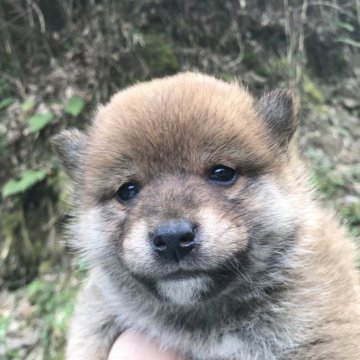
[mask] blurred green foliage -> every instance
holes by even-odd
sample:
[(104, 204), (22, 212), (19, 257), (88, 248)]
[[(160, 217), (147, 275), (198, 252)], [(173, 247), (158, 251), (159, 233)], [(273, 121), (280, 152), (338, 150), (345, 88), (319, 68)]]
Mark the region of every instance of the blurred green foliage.
[(40, 114), (36, 114), (30, 117), (28, 121), (29, 121), (29, 129), (31, 133), (39, 132), (41, 130), (46, 126), (52, 121), (54, 117), (52, 113), (50, 112), (46, 112), (48, 113)]
[[(344, 219), (354, 236), (360, 236), (360, 173), (353, 148), (359, 140), (356, 122), (360, 107), (356, 95), (359, 91), (357, 62), (360, 36), (357, 1), (345, 0), (340, 7), (310, 4), (302, 19), (301, 10), (305, 3), (300, 0), (288, 2), (288, 8), (276, 1), (240, 2), (235, 0), (186, 2), (179, 0), (69, 1), (65, 0), (41, 1), (4, 0), (0, 4), (0, 63), (0, 185), (2, 192), (0, 203), (0, 286), (9, 288), (8, 297), (14, 299), (13, 311), (0, 314), (0, 357), (7, 335), (16, 324), (19, 332), (30, 327), (38, 337), (36, 343), (28, 347), (29, 352), (38, 351), (37, 359), (62, 359), (66, 329), (81, 276), (69, 277), (68, 260), (60, 243), (61, 228), (70, 216), (68, 180), (50, 148), (48, 138), (67, 127), (85, 127), (98, 103), (109, 99), (112, 94), (129, 84), (190, 69), (214, 74), (228, 81), (238, 78), (256, 94), (274, 87), (291, 87), (301, 100), (302, 139), (311, 137), (302, 144), (304, 154), (313, 164), (312, 179), (322, 200), (332, 204)], [(6, 360), (27, 358), (22, 349), (8, 349), (4, 355)], [(19, 319), (18, 309), (22, 298), (32, 311), (28, 317)], [(334, 150), (325, 142), (343, 140), (343, 147)], [(58, 272), (65, 275), (49, 280), (45, 274)], [(345, 114), (339, 112), (343, 99), (348, 100)], [(328, 127), (334, 131), (324, 141), (323, 136)], [(346, 154), (344, 160), (337, 158), (340, 150)], [(341, 162), (346, 165), (345, 170), (336, 164)]]
[[(27, 315), (25, 320), (21, 320), (14, 314), (0, 314), (0, 346), (4, 344), (5, 336), (11, 333), (10, 324), (17, 323), (18, 331), (20, 339), (26, 343), (26, 337), (37, 336), (32, 341), (36, 343), (41, 343), (41, 347), (37, 357), (44, 359), (49, 359), (60, 360), (64, 358), (64, 346), (65, 342), (64, 335), (67, 330), (71, 314), (73, 309), (75, 298), (79, 285), (71, 283), (68, 277), (62, 277), (55, 280), (53, 279), (39, 278), (34, 280), (24, 287), (16, 291), (12, 294), (14, 302), (26, 309)], [(4, 360), (14, 360), (23, 357), (23, 349), (10, 349), (4, 353)], [(28, 330), (36, 326), (36, 331), (29, 333)]]
[(73, 116), (74, 117), (76, 117), (83, 111), (85, 104), (84, 100), (79, 96), (73, 96), (69, 99), (68, 99), (64, 107), (64, 112), (69, 114)]
[(7, 197), (24, 192), (35, 184), (41, 181), (46, 177), (46, 173), (42, 170), (28, 170), (21, 173), (18, 179), (11, 179), (5, 184), (3, 188), (2, 193), (3, 198)]
[(180, 70), (180, 67), (172, 49), (170, 45), (166, 41), (163, 37), (157, 34), (153, 34), (144, 36), (145, 45), (139, 49), (139, 53), (142, 57), (147, 68), (147, 74), (145, 74), (144, 80), (147, 79), (160, 76), (164, 74), (173, 74)]
[(10, 97), (7, 97), (0, 100), (0, 110), (3, 109), (4, 109), (10, 105), (14, 102), (14, 99)]

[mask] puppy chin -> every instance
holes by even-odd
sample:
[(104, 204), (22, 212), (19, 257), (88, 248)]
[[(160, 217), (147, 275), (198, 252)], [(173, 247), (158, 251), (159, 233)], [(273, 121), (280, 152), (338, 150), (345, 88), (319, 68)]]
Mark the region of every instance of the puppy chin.
[(194, 277), (173, 279), (174, 278), (166, 279), (162, 279), (157, 282), (156, 286), (158, 294), (165, 299), (177, 305), (186, 306), (192, 305), (196, 303), (204, 295), (210, 290), (211, 286), (211, 279), (205, 275), (204, 275)]

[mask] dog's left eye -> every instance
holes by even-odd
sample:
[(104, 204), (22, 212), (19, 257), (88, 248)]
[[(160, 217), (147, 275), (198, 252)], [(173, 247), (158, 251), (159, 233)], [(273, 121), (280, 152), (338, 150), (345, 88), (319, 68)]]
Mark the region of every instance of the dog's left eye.
[(129, 182), (124, 184), (120, 187), (116, 193), (116, 197), (118, 201), (123, 202), (127, 202), (132, 199), (137, 195), (140, 190), (140, 186), (136, 183), (132, 182)]
[(236, 178), (236, 171), (233, 169), (227, 166), (223, 165), (218, 165), (211, 169), (211, 170), (209, 174), (209, 179), (212, 181), (223, 184), (224, 185), (231, 185), (234, 181)]

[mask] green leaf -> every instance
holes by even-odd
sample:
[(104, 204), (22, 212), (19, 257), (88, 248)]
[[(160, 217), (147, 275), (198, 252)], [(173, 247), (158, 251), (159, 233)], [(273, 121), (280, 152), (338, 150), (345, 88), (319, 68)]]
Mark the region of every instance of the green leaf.
[(339, 28), (342, 28), (349, 32), (354, 32), (355, 29), (354, 26), (348, 23), (342, 22), (338, 22), (337, 24)]
[(21, 106), (23, 112), (25, 112), (25, 113), (31, 110), (32, 110), (35, 105), (35, 101), (30, 99), (26, 100), (25, 100)]
[(7, 97), (3, 99), (0, 102), (0, 109), (6, 108), (7, 107), (13, 103), (16, 100), (10, 97)]
[(6, 315), (0, 315), (0, 344), (2, 345), (4, 342), (5, 337), (7, 334), (7, 330), (10, 324), (10, 317), (7, 313)]
[(4, 186), (2, 190), (2, 197), (5, 198), (17, 194), (24, 192), (35, 184), (43, 180), (46, 176), (46, 172), (42, 170), (26, 170), (20, 175), (19, 179), (10, 179)]
[(50, 112), (43, 114), (38, 114), (34, 115), (29, 118), (29, 128), (31, 133), (37, 132), (41, 130), (43, 128), (50, 122), (51, 122), (53, 118), (53, 114)]
[(75, 117), (76, 117), (81, 113), (83, 109), (85, 104), (83, 99), (79, 96), (74, 96), (69, 99), (68, 100), (64, 107), (64, 111), (69, 114), (70, 114)]
[(360, 42), (354, 40), (349, 38), (339, 37), (341, 38), (337, 38), (336, 41), (339, 42), (355, 47), (360, 48)]

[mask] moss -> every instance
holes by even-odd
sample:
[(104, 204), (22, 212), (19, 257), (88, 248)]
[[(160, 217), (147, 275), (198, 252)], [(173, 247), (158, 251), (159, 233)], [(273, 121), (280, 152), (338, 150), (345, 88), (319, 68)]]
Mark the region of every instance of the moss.
[(60, 261), (62, 254), (62, 249), (63, 245), (57, 240), (57, 219), (59, 214), (64, 214), (68, 212), (68, 193), (64, 184), (67, 180), (63, 172), (61, 172), (49, 177), (45, 182), (37, 184), (33, 186), (25, 192), (13, 199), (13, 203), (0, 221), (1, 234), (4, 241), (1, 247), (0, 260), (3, 264), (0, 268), (0, 277), (9, 288), (15, 289), (31, 281), (39, 272), (44, 273), (50, 271), (54, 265)]
[(5, 338), (8, 328), (10, 324), (10, 315), (8, 314), (1, 314), (0, 317), (0, 345), (3, 345), (5, 342)]
[[(39, 277), (23, 287), (11, 293), (12, 300), (9, 304), (7, 311), (0, 315), (0, 346), (3, 351), (4, 356), (4, 360), (8, 360), (24, 358), (23, 349), (19, 349), (13, 350), (7, 336), (9, 330), (16, 324), (18, 337), (28, 334), (28, 329), (34, 328), (37, 344), (34, 349), (29, 348), (25, 358), (38, 358), (60, 360), (64, 359), (64, 353), (66, 334), (80, 283), (84, 274), (77, 272), (75, 277), (68, 274), (52, 274), (45, 276)], [(25, 315), (18, 311), (20, 304), (26, 304), (31, 311)]]
[(343, 217), (346, 221), (349, 227), (352, 234), (357, 237), (360, 237), (360, 201), (358, 201), (347, 206), (339, 208), (339, 211)]
[(62, 169), (58, 169), (52, 176), (48, 177), (47, 184), (57, 196), (57, 200), (56, 207), (57, 211), (63, 213), (68, 213), (70, 209), (70, 191), (71, 181), (66, 173)]
[(19, 228), (21, 224), (21, 218), (22, 220), (21, 212), (19, 208), (15, 209), (13, 209), (12, 213), (7, 213), (3, 218), (2, 224), (3, 234), (5, 238), (6, 239), (12, 236), (12, 234), (17, 233)]
[(151, 34), (144, 36), (145, 44), (139, 51), (140, 55), (144, 61), (147, 68), (145, 78), (156, 77), (173, 74), (179, 71), (180, 67), (178, 62), (174, 54), (172, 47), (166, 42), (162, 36), (155, 34)]
[(222, 72), (218, 74), (217, 77), (222, 80), (226, 82), (232, 82), (235, 78), (235, 76), (225, 72)]
[(63, 358), (63, 351), (65, 343), (65, 335), (73, 309), (78, 288), (78, 285), (74, 286), (69, 285), (69, 279), (65, 278), (59, 283), (55, 283), (51, 281), (41, 279), (37, 279), (27, 286), (25, 290), (27, 296), (30, 302), (34, 307), (34, 318), (43, 318), (40, 340), (42, 343), (44, 358), (59, 359)]
[(311, 171), (311, 178), (317, 189), (324, 198), (329, 200), (335, 197), (339, 189), (344, 186), (344, 178), (338, 173), (333, 170), (331, 166), (328, 166), (328, 164), (324, 164), (322, 167), (318, 167)]
[(4, 240), (0, 255), (0, 259), (3, 265), (0, 270), (0, 274), (3, 282), (8, 283), (10, 288), (15, 288), (22, 285), (37, 274), (38, 259), (34, 250), (33, 244), (31, 243), (25, 223), (23, 210), (21, 205), (17, 205), (12, 208), (11, 212), (5, 214), (1, 222), (2, 235)]
[(360, 201), (343, 202), (342, 200), (347, 193), (352, 184), (360, 183), (360, 173), (358, 168), (352, 168), (351, 171), (343, 172), (339, 172), (330, 163), (323, 162), (321, 167), (319, 166), (311, 172), (311, 178), (322, 198), (331, 202), (336, 210), (341, 216), (348, 227), (351, 234), (360, 239)]
[(346, 45), (337, 41), (331, 32), (323, 33), (321, 37), (316, 31), (310, 33), (305, 38), (305, 50), (308, 70), (315, 76), (326, 80), (337, 77), (344, 75), (352, 62), (348, 62), (348, 57), (346, 51)]
[(305, 99), (303, 100), (306, 100), (316, 104), (323, 104), (324, 102), (324, 96), (321, 91), (319, 87), (307, 76), (305, 75), (302, 82), (302, 89)]
[(283, 76), (281, 77), (287, 76), (291, 77), (291, 75), (294, 75), (294, 70), (289, 63), (289, 62), (286, 57), (275, 57), (270, 60), (270, 74), (272, 75)]

